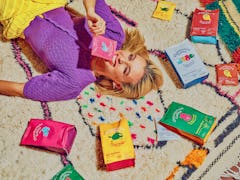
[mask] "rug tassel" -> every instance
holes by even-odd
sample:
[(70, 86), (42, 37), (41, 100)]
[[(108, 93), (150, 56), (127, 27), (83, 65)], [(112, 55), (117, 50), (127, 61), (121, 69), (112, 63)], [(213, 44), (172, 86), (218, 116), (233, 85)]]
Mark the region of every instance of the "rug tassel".
[[(204, 161), (209, 151), (209, 150), (204, 148), (202, 149), (194, 149), (186, 156), (184, 161), (180, 162), (180, 166), (187, 166), (192, 168), (194, 166), (196, 168), (200, 167), (201, 165)], [(167, 180), (173, 180), (173, 179), (175, 175), (179, 169), (179, 166), (176, 166), (171, 173), (166, 179)]]
[(201, 165), (204, 161), (208, 153), (208, 150), (206, 149), (195, 149), (193, 150), (188, 154), (183, 162), (181, 162), (181, 165), (187, 165), (191, 167), (193, 166), (197, 168), (201, 166)]
[(179, 166), (176, 166), (173, 170), (173, 172), (165, 179), (168, 180), (173, 180), (173, 178), (174, 178), (176, 173), (179, 169)]

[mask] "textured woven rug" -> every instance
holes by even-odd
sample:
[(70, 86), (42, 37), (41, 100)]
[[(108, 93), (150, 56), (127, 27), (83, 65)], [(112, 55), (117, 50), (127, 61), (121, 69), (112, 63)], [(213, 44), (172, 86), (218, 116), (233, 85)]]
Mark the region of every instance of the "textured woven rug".
[(214, 9), (218, 9), (220, 10), (219, 21), (219, 32), (218, 30), (219, 35), (226, 45), (228, 49), (231, 53), (234, 61), (240, 63), (240, 14), (240, 1), (238, 0), (224, 0), (222, 1), (217, 1), (213, 3), (207, 5), (206, 8), (211, 10)]
[[(74, 100), (47, 103), (41, 102), (35, 102), (19, 98), (0, 96), (1, 121), (0, 126), (0, 179), (50, 179), (70, 161), (78, 172), (86, 179), (192, 179), (218, 179), (228, 169), (240, 161), (240, 86), (219, 86), (216, 82), (215, 65), (232, 62), (231, 54), (219, 36), (217, 45), (193, 44), (211, 74), (204, 82), (187, 89), (181, 89), (177, 78), (164, 54), (165, 49), (184, 40), (188, 35), (192, 11), (200, 6), (199, 1), (195, 0), (172, 0), (176, 5), (172, 19), (168, 21), (152, 18), (152, 14), (158, 2), (150, 0), (136, 0), (132, 1), (122, 0), (107, 0), (109, 5), (113, 12), (125, 28), (137, 27), (144, 34), (151, 58), (159, 67), (163, 71), (165, 83), (159, 91), (150, 93), (138, 100), (130, 100), (97, 94), (92, 83)], [(98, 124), (104, 122), (111, 122), (119, 119), (120, 111), (128, 119), (136, 154), (136, 167), (128, 168), (107, 173), (104, 169), (97, 129)], [(71, 153), (66, 157), (62, 157), (57, 154), (21, 146), (19, 144), (27, 123), (32, 118), (52, 119), (76, 125), (78, 132)], [(172, 101), (185, 104), (217, 118), (217, 126), (204, 146), (200, 146), (187, 139), (177, 136), (158, 128), (157, 122), (164, 114)], [(8, 42), (0, 41), (0, 79), (20, 81), (25, 81), (31, 77), (46, 71), (46, 69), (42, 63), (24, 42), (19, 40)], [(84, 11), (81, 0), (76, 0), (69, 5), (82, 12)], [(171, 137), (173, 140), (165, 140)]]

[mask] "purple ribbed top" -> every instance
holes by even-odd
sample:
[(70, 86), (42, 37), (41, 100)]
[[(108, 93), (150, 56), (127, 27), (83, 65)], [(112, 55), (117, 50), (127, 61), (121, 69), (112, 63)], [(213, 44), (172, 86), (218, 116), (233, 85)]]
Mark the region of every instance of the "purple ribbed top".
[[(92, 35), (89, 30), (85, 18), (76, 17), (72, 18), (64, 8), (58, 8), (44, 13), (44, 18), (36, 17), (25, 31), (25, 39), (48, 68), (50, 72), (36, 76), (27, 82), (24, 88), (24, 96), (29, 99), (41, 101), (54, 101), (71, 99), (76, 98), (85, 87), (96, 80), (90, 69), (91, 59), (91, 49)], [(104, 36), (113, 39), (117, 41), (117, 49), (120, 49), (125, 38), (123, 30), (120, 24), (111, 12), (107, 4), (102, 0), (97, 0), (96, 5), (96, 11), (106, 22), (106, 31)]]

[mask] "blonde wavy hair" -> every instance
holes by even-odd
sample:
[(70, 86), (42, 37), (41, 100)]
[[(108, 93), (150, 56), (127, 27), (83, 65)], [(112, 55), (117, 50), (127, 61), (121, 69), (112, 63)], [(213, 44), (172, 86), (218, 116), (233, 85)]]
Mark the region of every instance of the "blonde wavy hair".
[(143, 76), (139, 81), (139, 82), (135, 84), (127, 83), (122, 83), (122, 87), (121, 89), (117, 89), (113, 87), (113, 81), (103, 76), (98, 76), (96, 73), (97, 80), (95, 83), (97, 92), (101, 93), (102, 94), (110, 95), (127, 98), (130, 99), (137, 99), (142, 97), (152, 90), (158, 90), (163, 83), (163, 77), (161, 72), (159, 68), (150, 60), (148, 51), (145, 45), (145, 40), (138, 30), (134, 28), (135, 29), (127, 29), (125, 32), (125, 41), (122, 48), (123, 50), (127, 50), (142, 57), (146, 60), (145, 72)]

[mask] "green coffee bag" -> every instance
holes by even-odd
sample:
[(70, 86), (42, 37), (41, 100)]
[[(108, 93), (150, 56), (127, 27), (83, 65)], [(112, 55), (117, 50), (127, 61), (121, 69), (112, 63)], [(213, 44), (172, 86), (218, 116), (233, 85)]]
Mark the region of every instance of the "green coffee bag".
[(71, 164), (69, 164), (67, 165), (52, 178), (52, 180), (84, 180), (84, 179), (74, 168)]

